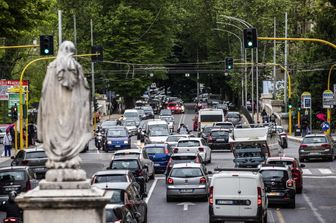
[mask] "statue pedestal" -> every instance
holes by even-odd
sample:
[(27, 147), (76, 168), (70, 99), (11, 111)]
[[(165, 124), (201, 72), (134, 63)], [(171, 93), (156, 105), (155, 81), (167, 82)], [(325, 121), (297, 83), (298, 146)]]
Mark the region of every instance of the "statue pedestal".
[(90, 187), (89, 181), (69, 182), (48, 182), (44, 180), (40, 182), (40, 187), (26, 193), (20, 195), (15, 199), (19, 205), (24, 211), (24, 223), (44, 223), (46, 222), (51, 223), (105, 223), (105, 206), (110, 198), (104, 195), (106, 191)]

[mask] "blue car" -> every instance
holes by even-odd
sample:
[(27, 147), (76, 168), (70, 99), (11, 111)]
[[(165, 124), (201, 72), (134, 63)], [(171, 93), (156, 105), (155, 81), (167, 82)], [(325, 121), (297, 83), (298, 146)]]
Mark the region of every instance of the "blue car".
[(112, 127), (114, 128), (109, 128), (107, 132), (107, 137), (105, 151), (106, 152), (122, 149), (127, 149), (131, 148), (131, 139), (126, 128), (124, 127)]
[(171, 151), (171, 147), (167, 144), (148, 144), (146, 145), (145, 145), (144, 149), (148, 155), (150, 159), (154, 162), (154, 166), (155, 172), (165, 172), (166, 168), (167, 165), (170, 158)]

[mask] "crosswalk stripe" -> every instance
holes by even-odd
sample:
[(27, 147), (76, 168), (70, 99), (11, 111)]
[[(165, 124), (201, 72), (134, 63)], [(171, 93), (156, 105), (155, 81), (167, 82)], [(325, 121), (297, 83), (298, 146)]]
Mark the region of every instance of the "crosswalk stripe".
[(325, 175), (328, 174), (332, 174), (332, 171), (329, 169), (318, 169), (321, 173)]
[(302, 169), (304, 175), (312, 175), (312, 172), (308, 169)]

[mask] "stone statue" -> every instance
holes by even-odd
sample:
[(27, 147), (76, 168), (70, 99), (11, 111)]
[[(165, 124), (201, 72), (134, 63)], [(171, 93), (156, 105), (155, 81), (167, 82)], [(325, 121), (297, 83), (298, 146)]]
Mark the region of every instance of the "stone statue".
[(69, 41), (64, 41), (60, 46), (56, 59), (49, 64), (45, 78), (43, 83), (42, 94), (39, 105), (38, 116), (38, 139), (43, 142), (43, 147), (48, 157), (47, 167), (51, 169), (47, 172), (46, 181), (73, 181), (84, 180), (86, 177), (84, 170), (78, 175), (80, 160), (79, 154), (84, 148), (93, 135), (90, 132), (90, 103), (89, 98), (90, 90), (86, 79), (83, 74), (82, 67), (73, 57), (76, 51), (74, 44)]

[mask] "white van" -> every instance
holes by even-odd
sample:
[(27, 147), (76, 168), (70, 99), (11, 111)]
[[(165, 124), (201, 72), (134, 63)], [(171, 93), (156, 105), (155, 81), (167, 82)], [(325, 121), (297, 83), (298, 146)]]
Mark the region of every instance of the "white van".
[(222, 109), (201, 109), (200, 111), (199, 109), (198, 120), (198, 129), (199, 133), (203, 128), (207, 126), (214, 126), (212, 125), (218, 122), (224, 122), (225, 117)]
[(220, 221), (251, 221), (263, 223), (267, 223), (267, 199), (264, 187), (262, 176), (258, 171), (258, 169), (236, 168), (232, 169), (214, 169), (221, 171), (213, 175), (210, 186), (209, 193), (209, 223)]
[(145, 138), (144, 140), (145, 144), (165, 143), (165, 142), (170, 134), (170, 132), (169, 127), (167, 122), (163, 120), (150, 120), (152, 121), (148, 121), (146, 128), (145, 134)]

